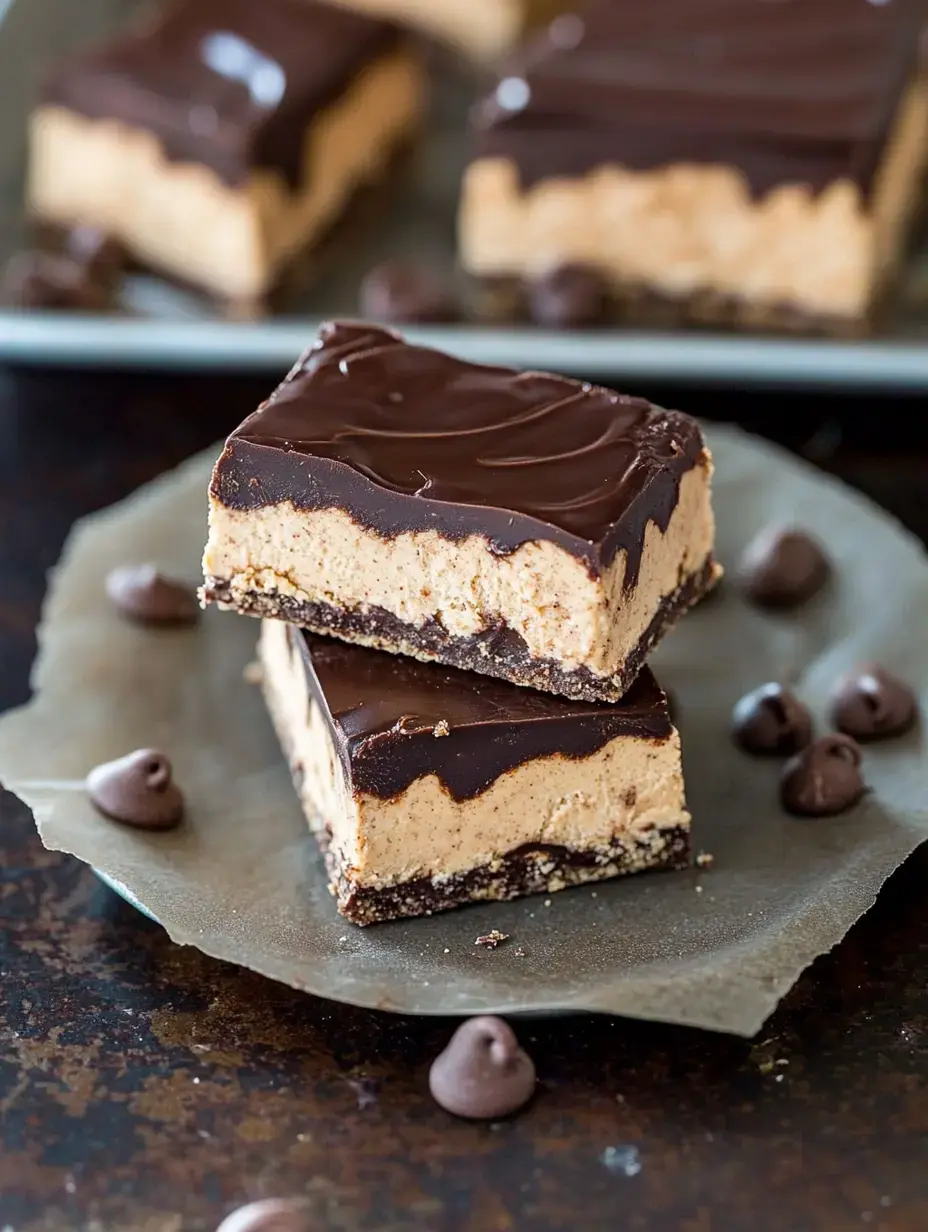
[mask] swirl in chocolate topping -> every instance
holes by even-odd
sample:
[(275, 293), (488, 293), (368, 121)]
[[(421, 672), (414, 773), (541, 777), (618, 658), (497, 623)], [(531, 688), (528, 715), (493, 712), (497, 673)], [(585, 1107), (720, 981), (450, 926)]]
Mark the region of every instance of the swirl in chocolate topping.
[(308, 691), (328, 719), (337, 752), (353, 790), (391, 800), (421, 776), (435, 774), (455, 800), (477, 797), (505, 772), (541, 756), (587, 757), (620, 736), (657, 741), (667, 739), (672, 731), (665, 699), (651, 672), (644, 667), (622, 701), (612, 704), (576, 702), (475, 674), (314, 636), (291, 625), (288, 631), (291, 648), (300, 656)]
[(395, 26), (337, 6), (306, 0), (173, 0), (152, 16), (103, 45), (82, 50), (56, 64), (46, 78), (41, 102), (63, 106), (90, 119), (113, 120), (153, 133), (169, 160), (207, 165), (231, 187), (243, 184), (254, 166), (275, 169), (295, 188), (303, 175), (305, 132), (314, 115), (329, 105), (378, 54), (393, 51), (402, 36)]
[(710, 163), (737, 166), (756, 195), (787, 182), (806, 184), (818, 192), (839, 179), (851, 179), (866, 192), (874, 181), (893, 114), (916, 67), (923, 9), (918, 0), (897, 0), (882, 4), (858, 0), (665, 0), (658, 4), (631, 0), (598, 0), (579, 16), (560, 17), (505, 64), (495, 91), (474, 110), (478, 157), (504, 157), (515, 161), (525, 187), (552, 176), (580, 176), (598, 165), (612, 164), (645, 171), (677, 163)]
[(303, 509), (342, 507), (359, 523), (384, 536), (432, 530), (454, 541), (481, 534), (502, 554), (533, 540), (551, 540), (586, 562), (592, 573), (608, 566), (621, 548), (628, 551), (626, 586), (636, 581), (646, 525), (652, 520), (664, 531), (676, 506), (681, 476), (706, 460), (699, 426), (689, 417), (607, 389), (553, 375), (468, 364), (433, 350), (407, 344), (395, 332), (359, 323), (329, 323), (268, 401), (232, 434), (214, 472), (211, 494), (230, 509), (249, 509), (288, 501)]

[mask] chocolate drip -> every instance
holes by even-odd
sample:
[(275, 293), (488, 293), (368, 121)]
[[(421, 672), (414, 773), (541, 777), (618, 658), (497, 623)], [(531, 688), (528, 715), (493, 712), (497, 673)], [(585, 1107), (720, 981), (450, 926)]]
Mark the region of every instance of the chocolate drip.
[(300, 509), (343, 508), (359, 523), (383, 536), (432, 530), (453, 541), (481, 534), (500, 555), (512, 552), (527, 541), (548, 539), (584, 561), (594, 574), (611, 563), (619, 549), (628, 552), (626, 586), (636, 583), (647, 522), (666, 528), (678, 499), (680, 478), (704, 458), (699, 426), (689, 417), (603, 388), (550, 375), (467, 364), (436, 351), (409, 345), (393, 331), (356, 323), (327, 324), (269, 400), (232, 434), (215, 470), (211, 494), (230, 509), (247, 510), (288, 501)]
[(717, 163), (739, 168), (756, 196), (784, 183), (804, 183), (817, 193), (840, 178), (850, 178), (866, 192), (871, 187), (895, 110), (917, 63), (919, 30), (925, 15), (921, 0), (654, 0), (598, 0), (581, 15), (557, 19), (504, 67), (495, 91), (474, 109), (478, 156), (506, 156), (517, 164), (524, 187), (555, 175), (579, 176), (604, 163), (645, 171), (676, 163)]
[(104, 45), (85, 50), (56, 64), (46, 81), (41, 101), (62, 106), (91, 119), (115, 120), (153, 133), (169, 160), (207, 165), (230, 186), (241, 186), (254, 166), (279, 171), (294, 189), (301, 183), (305, 132), (313, 116), (336, 98), (371, 59), (391, 49), (401, 37), (396, 27), (339, 7), (308, 0), (173, 0), (153, 17)]
[(301, 657), (309, 691), (327, 717), (334, 743), (354, 791), (388, 799), (403, 793), (416, 779), (435, 773), (455, 800), (469, 799), (485, 791), (499, 776), (533, 759), (557, 755), (585, 759), (619, 736), (658, 741), (667, 738), (672, 731), (664, 695), (646, 667), (621, 702), (613, 704), (573, 702), (485, 677), (321, 638), (289, 626), (290, 645)]

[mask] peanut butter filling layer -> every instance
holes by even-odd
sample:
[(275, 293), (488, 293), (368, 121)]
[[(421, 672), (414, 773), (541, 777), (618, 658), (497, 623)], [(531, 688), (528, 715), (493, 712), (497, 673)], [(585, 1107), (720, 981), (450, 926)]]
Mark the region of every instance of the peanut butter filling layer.
[(579, 177), (552, 176), (523, 188), (517, 164), (506, 157), (485, 157), (473, 162), (465, 174), (459, 222), (461, 260), (469, 273), (486, 278), (532, 276), (562, 264), (595, 266), (617, 290), (640, 287), (679, 302), (703, 292), (773, 307), (788, 307), (817, 316), (856, 319), (866, 315), (874, 297), (894, 269), (928, 154), (928, 84), (920, 78), (910, 88), (898, 112), (868, 199), (851, 179), (839, 179), (817, 194), (801, 184), (781, 184), (756, 197), (737, 167), (695, 162), (642, 171), (605, 163)]
[(253, 167), (243, 185), (230, 185), (209, 166), (167, 159), (155, 135), (115, 120), (86, 118), (59, 105), (43, 105), (32, 116), (28, 204), (35, 218), (65, 226), (92, 225), (115, 237), (140, 261), (201, 287), (222, 300), (257, 300), (268, 292), (297, 253), (311, 246), (339, 215), (356, 189), (382, 175), (395, 147), (408, 135), (419, 116), (423, 83), (421, 67), (411, 53), (402, 50), (383, 57), (363, 70), (344, 93), (311, 121), (303, 137), (302, 174), (295, 190), (277, 170)]

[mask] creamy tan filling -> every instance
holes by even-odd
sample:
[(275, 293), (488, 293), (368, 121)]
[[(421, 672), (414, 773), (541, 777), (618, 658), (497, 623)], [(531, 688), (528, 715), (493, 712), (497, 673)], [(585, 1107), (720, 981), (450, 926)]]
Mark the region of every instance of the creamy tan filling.
[(480, 61), (490, 60), (498, 56), (516, 40), (524, 28), (560, 11), (565, 5), (555, 0), (335, 0), (340, 4), (381, 17), (392, 19), (414, 26), (461, 51), (470, 58)]
[(873, 294), (895, 262), (904, 225), (913, 208), (928, 149), (928, 88), (923, 80), (912, 86), (898, 114), (868, 210), (855, 183), (841, 179), (817, 195), (801, 184), (783, 184), (756, 201), (736, 167), (676, 163), (649, 173), (606, 164), (577, 179), (551, 177), (522, 191), (516, 164), (502, 157), (473, 162), (465, 173), (459, 222), (461, 261), (476, 276), (533, 275), (565, 262), (597, 266), (617, 286), (643, 286), (677, 300), (703, 290), (838, 317), (858, 318), (865, 313)]
[(485, 60), (494, 58), (514, 42), (522, 28), (526, 3), (522, 0), (336, 0), (340, 4), (378, 16), (397, 20), (416, 27), (462, 51), (471, 58)]
[(350, 880), (368, 887), (392, 886), (420, 876), (436, 879), (490, 865), (522, 844), (551, 844), (604, 853), (618, 840), (633, 839), (651, 827), (688, 826), (690, 819), (685, 804), (678, 733), (662, 741), (620, 736), (591, 756), (577, 760), (559, 756), (541, 757), (502, 774), (486, 791), (470, 799), (456, 802), (435, 774), (414, 781), (404, 793), (391, 800), (350, 792), (325, 719), (309, 695), (300, 656), (291, 652), (283, 622), (264, 621), (259, 644), (265, 691), (289, 759), (303, 768), (302, 801), (311, 826), (329, 825), (334, 852)]
[(308, 247), (340, 212), (359, 185), (381, 174), (397, 142), (406, 135), (419, 114), (423, 83), (421, 67), (409, 53), (403, 52), (371, 64), (358, 76), (344, 95), (312, 120), (304, 139), (302, 187), (294, 193), (281, 175), (271, 170), (255, 169), (244, 186), (232, 189), (205, 165), (167, 161), (155, 136), (112, 120), (92, 121), (59, 107), (42, 107), (32, 117), (28, 202), (34, 216), (63, 225), (87, 224), (99, 227), (121, 241), (137, 258), (224, 298), (247, 300), (265, 295), (296, 251)]
[(436, 617), (451, 636), (469, 637), (502, 620), (523, 637), (533, 658), (554, 659), (569, 669), (584, 666), (601, 677), (617, 674), (658, 611), (662, 600), (676, 589), (683, 578), (700, 570), (714, 546), (714, 523), (709, 494), (711, 466), (708, 461), (683, 475), (677, 504), (664, 534), (654, 522), (647, 525), (637, 585), (624, 591), (626, 555), (621, 551), (601, 578), (592, 578), (582, 562), (551, 541), (530, 541), (508, 556), (495, 555), (481, 535), (454, 544), (433, 531), (407, 533), (385, 539), (359, 525), (343, 510), (302, 511), (289, 503), (246, 511), (231, 510), (211, 498), (209, 535), (203, 565), (206, 576), (229, 582), (234, 600), (246, 599), (250, 593), (281, 595), (300, 602), (322, 602), (359, 613), (372, 606), (383, 608), (405, 622), (420, 627)]

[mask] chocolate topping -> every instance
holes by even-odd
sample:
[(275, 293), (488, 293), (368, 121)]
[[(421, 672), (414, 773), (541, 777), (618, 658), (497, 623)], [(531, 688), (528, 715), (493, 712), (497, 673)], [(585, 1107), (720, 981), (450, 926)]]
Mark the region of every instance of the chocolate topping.
[(46, 80), (42, 102), (65, 107), (91, 119), (113, 120), (154, 133), (169, 160), (206, 164), (227, 184), (240, 187), (253, 167), (276, 169), (294, 188), (302, 182), (305, 131), (314, 116), (332, 102), (373, 58), (393, 49), (400, 37), (396, 27), (341, 7), (304, 0), (170, 0), (153, 17), (104, 45), (81, 51), (56, 65)]
[(529, 1056), (525, 1053), (508, 1024), (499, 1018), (486, 1016), (470, 1019), (459, 1027), (446, 1048), (432, 1064), (429, 1076), (430, 1092), (440, 1106), (457, 1116), (473, 1119), (496, 1119), (515, 1112), (531, 1099), (535, 1088), (535, 1067)]
[(138, 750), (119, 759), (95, 767), (87, 777), (86, 788), (92, 803), (107, 817), (133, 827), (150, 830), (170, 829), (180, 823), (183, 812), (183, 798), (172, 778), (171, 762), (163, 753), (150, 749)]
[(534, 323), (552, 328), (565, 329), (596, 324), (602, 320), (606, 307), (606, 288), (602, 278), (595, 268), (578, 265), (564, 265), (552, 269), (532, 280), (526, 288), (529, 313)]
[(788, 761), (783, 769), (780, 788), (782, 804), (787, 811), (800, 815), (813, 816), (827, 816), (843, 812), (857, 802), (866, 789), (861, 772), (861, 751), (856, 742), (847, 735), (830, 734), (819, 738)]
[(609, 565), (619, 550), (627, 549), (626, 587), (635, 584), (648, 521), (665, 530), (677, 502), (680, 479), (705, 458), (699, 426), (689, 417), (607, 389), (550, 375), (468, 364), (430, 349), (409, 345), (398, 334), (368, 324), (329, 323), (270, 398), (232, 434), (214, 472), (210, 493), (230, 509), (246, 510), (288, 501), (301, 509), (342, 508), (361, 524), (384, 536), (429, 529), (453, 540), (482, 534), (501, 555), (531, 540), (551, 540), (586, 562), (593, 573)]
[(917, 704), (914, 692), (908, 685), (878, 665), (870, 664), (859, 668), (840, 683), (833, 699), (833, 721), (839, 730), (861, 741), (871, 741), (903, 734), (913, 726), (917, 716)]
[(830, 573), (830, 564), (823, 550), (816, 540), (800, 530), (771, 526), (762, 531), (749, 545), (740, 562), (739, 573), (744, 593), (759, 606), (775, 608), (793, 607), (812, 597), (826, 582)]
[(194, 590), (161, 574), (152, 563), (118, 567), (107, 574), (106, 587), (108, 597), (122, 614), (141, 623), (154, 624), (188, 624), (197, 621), (199, 609)]
[(475, 674), (318, 637), (290, 626), (291, 647), (301, 654), (308, 690), (328, 719), (336, 748), (354, 792), (390, 799), (400, 794), (415, 780), (433, 773), (456, 800), (471, 798), (486, 790), (500, 775), (532, 759), (547, 756), (585, 758), (621, 735), (660, 742), (672, 732), (663, 693), (646, 667), (621, 702), (613, 704), (574, 702)]
[(410, 262), (395, 260), (378, 265), (368, 272), (361, 284), (359, 296), (361, 315), (372, 320), (389, 323), (437, 323), (454, 321), (460, 313), (451, 288), (433, 271)]
[(757, 754), (791, 755), (808, 745), (812, 737), (812, 720), (809, 711), (790, 690), (777, 683), (767, 683), (741, 698), (734, 708), (732, 719), (733, 736), (738, 744), (747, 751)]
[(605, 163), (646, 171), (677, 163), (724, 164), (738, 168), (756, 196), (784, 183), (807, 184), (815, 193), (844, 178), (870, 190), (895, 111), (916, 65), (923, 10), (920, 0), (775, 0), (663, 0), (657, 5), (634, 0), (597, 0), (582, 15), (561, 16), (503, 66), (495, 91), (474, 110), (478, 156), (512, 158), (525, 186), (553, 176), (577, 176)]
[(108, 289), (98, 281), (93, 272), (85, 263), (76, 260), (69, 255), (39, 251), (25, 251), (12, 257), (4, 272), (1, 298), (3, 302), (18, 308), (70, 311), (102, 311), (110, 307), (111, 297)]
[(217, 1232), (316, 1232), (317, 1224), (311, 1219), (304, 1203), (298, 1200), (266, 1199), (251, 1203), (232, 1212), (218, 1227)]

